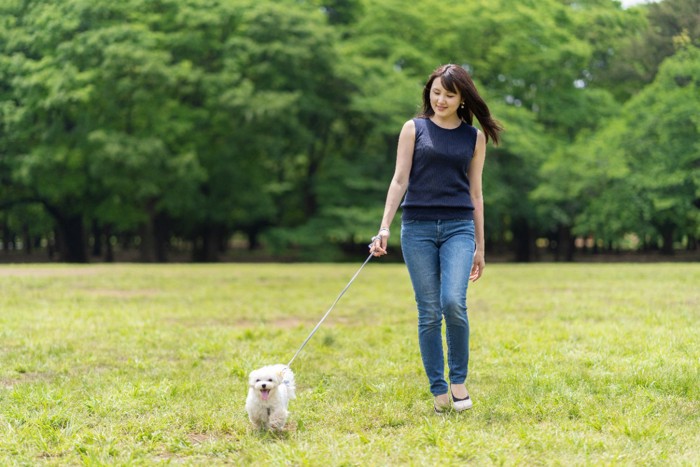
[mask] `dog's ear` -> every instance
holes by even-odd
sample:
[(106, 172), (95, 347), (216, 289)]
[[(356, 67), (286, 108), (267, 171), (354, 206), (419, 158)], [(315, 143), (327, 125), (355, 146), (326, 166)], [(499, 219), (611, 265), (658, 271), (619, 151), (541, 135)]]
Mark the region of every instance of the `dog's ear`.
[(258, 372), (256, 369), (249, 374), (249, 385), (252, 386), (253, 386), (258, 378)]

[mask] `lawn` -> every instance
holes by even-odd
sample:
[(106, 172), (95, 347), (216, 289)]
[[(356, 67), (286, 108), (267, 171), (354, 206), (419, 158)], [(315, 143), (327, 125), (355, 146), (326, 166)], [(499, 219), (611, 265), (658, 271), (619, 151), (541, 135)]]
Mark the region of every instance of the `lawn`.
[(293, 365), (298, 388), (287, 430), (275, 435), (251, 429), (244, 407), (248, 372), (260, 366), (288, 361), (361, 263), (336, 265), (284, 264), (156, 265), (48, 265), (0, 266), (0, 465), (150, 465), (154, 464), (219, 465), (438, 465), (443, 463), (485, 465), (700, 465), (700, 264), (492, 264), (480, 281), (470, 287), (471, 360), (468, 384), (475, 406), (468, 412), (435, 416), (418, 352), (415, 309), (409, 280), (403, 265), (371, 260)]

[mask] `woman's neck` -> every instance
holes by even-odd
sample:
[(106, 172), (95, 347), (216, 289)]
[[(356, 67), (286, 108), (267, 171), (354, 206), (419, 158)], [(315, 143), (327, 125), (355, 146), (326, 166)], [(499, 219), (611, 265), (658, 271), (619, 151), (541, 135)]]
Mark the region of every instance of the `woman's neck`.
[(438, 126), (442, 128), (449, 129), (454, 129), (460, 126), (462, 122), (456, 114), (452, 116), (447, 118), (441, 118), (436, 115), (429, 117), (432, 122)]

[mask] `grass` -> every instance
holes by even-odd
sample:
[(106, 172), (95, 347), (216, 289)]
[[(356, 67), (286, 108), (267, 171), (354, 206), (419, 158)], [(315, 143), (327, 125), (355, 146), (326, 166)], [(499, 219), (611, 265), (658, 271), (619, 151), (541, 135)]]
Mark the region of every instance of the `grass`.
[(573, 264), (489, 265), (485, 277), (470, 288), (471, 358), (468, 386), (476, 405), (469, 412), (435, 416), (418, 352), (415, 310), (409, 281), (403, 265), (370, 262), (293, 365), (299, 390), (286, 431), (276, 434), (254, 431), (244, 410), (247, 372), (266, 364), (287, 362), (360, 265), (176, 265), (0, 266), (0, 465), (149, 465), (156, 464), (419, 465), (460, 464), (489, 465), (698, 465), (700, 458), (700, 346), (698, 342), (700, 264)]

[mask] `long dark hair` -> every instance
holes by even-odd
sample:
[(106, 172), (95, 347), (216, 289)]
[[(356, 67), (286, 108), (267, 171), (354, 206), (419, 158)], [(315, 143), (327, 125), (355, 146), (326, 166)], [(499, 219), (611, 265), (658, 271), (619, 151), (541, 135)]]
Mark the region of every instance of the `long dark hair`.
[(433, 82), (436, 78), (440, 78), (443, 87), (450, 92), (459, 92), (465, 107), (459, 106), (457, 113), (458, 117), (469, 124), (473, 125), (473, 118), (476, 117), (485, 133), (487, 143), (490, 137), (496, 145), (500, 142), (499, 134), (503, 129), (502, 125), (496, 120), (492, 118), (489, 108), (479, 94), (470, 74), (461, 66), (446, 64), (438, 67), (429, 77), (423, 89), (423, 108), (419, 116), (429, 118), (435, 114), (430, 102), (430, 93)]

